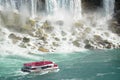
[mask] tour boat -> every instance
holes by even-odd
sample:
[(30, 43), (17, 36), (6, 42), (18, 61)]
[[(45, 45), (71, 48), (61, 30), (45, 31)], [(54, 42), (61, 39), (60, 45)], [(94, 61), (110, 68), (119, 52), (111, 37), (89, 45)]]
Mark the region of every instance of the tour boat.
[(38, 61), (40, 62), (36, 62), (24, 63), (24, 64), (21, 70), (21, 71), (26, 72), (31, 72), (29, 73), (34, 72), (37, 73), (35, 72), (43, 73), (56, 72), (60, 71), (59, 70), (59, 69), (58, 65), (51, 61)]

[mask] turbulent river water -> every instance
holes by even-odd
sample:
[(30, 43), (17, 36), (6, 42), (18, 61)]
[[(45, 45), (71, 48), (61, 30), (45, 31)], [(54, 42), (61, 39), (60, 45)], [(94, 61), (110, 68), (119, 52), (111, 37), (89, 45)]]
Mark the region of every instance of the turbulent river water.
[[(60, 53), (44, 54), (30, 54), (22, 56), (21, 56), (17, 54), (9, 55), (10, 54), (5, 55), (1, 55), (4, 53), (0, 51), (0, 80), (120, 80), (120, 49), (115, 49), (113, 50), (95, 50), (79, 52), (69, 53)], [(28, 62), (35, 61), (39, 61), (43, 59), (44, 56), (44, 59), (53, 61), (57, 63), (59, 65), (60, 71), (56, 73), (50, 73), (42, 75), (38, 74), (29, 74), (21, 72), (21, 68), (23, 64), (23, 63)]]

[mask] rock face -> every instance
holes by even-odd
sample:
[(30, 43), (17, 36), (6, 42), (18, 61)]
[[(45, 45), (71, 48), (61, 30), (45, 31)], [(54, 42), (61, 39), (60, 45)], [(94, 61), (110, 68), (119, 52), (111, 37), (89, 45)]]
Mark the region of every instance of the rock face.
[(100, 8), (102, 4), (102, 0), (82, 0), (83, 7), (84, 9), (82, 10), (94, 10), (98, 8), (99, 6)]
[[(119, 23), (117, 19), (117, 21), (115, 20), (111, 20), (110, 23), (109, 30), (110, 30), (115, 33), (119, 35), (120, 37), (120, 23)], [(119, 17), (120, 17), (120, 16), (119, 15)], [(120, 19), (119, 18), (119, 20), (120, 20)]]
[(115, 0), (115, 12), (119, 11), (120, 9), (120, 1), (119, 0)]
[(119, 0), (115, 0), (115, 12), (114, 16), (120, 25), (120, 1)]
[(114, 15), (115, 20), (116, 19), (119, 24), (120, 24), (120, 10), (117, 10), (115, 14)]
[[(98, 7), (102, 8), (102, 4), (101, 6), (103, 0), (82, 0), (83, 11), (82, 12), (84, 17), (80, 20), (71, 22), (73, 20), (69, 20), (71, 21), (66, 23), (66, 21), (64, 20), (56, 20), (56, 21), (51, 18), (50, 22), (49, 20), (44, 20), (48, 18), (45, 18), (43, 19), (39, 17), (34, 19), (27, 16), (28, 17), (23, 16), (22, 17), (20, 13), (11, 12), (7, 11), (10, 13), (1, 12), (0, 10), (0, 18), (1, 18), (0, 22), (6, 26), (9, 31), (18, 33), (18, 35), (14, 33), (11, 33), (8, 37), (12, 42), (13, 44), (17, 44), (19, 47), (32, 49), (37, 50), (41, 52), (48, 52), (57, 50), (62, 47), (62, 48), (68, 46), (77, 48), (94, 49), (105, 49), (120, 48), (120, 42), (116, 43), (118, 41), (116, 41), (118, 37), (111, 37), (111, 34), (113, 34), (113, 36), (117, 34), (120, 35), (120, 1), (118, 0), (116, 0), (116, 4), (114, 17), (115, 19), (110, 21), (109, 29), (105, 30), (104, 27), (106, 27), (107, 23), (102, 24), (99, 20), (101, 21), (101, 19), (97, 13), (93, 14), (84, 14), (84, 10), (86, 10), (92, 12), (94, 10), (98, 9)], [(45, 0), (38, 0), (40, 1), (44, 1), (43, 3), (45, 4)], [(1, 35), (0, 37), (4, 35), (4, 33), (2, 34), (0, 34)], [(25, 34), (29, 35), (27, 36), (23, 35)], [(20, 34), (21, 37), (17, 36)], [(39, 4), (39, 3), (40, 2), (36, 3)], [(113, 39), (113, 43), (112, 41)]]
[(115, 12), (113, 16), (113, 19), (109, 21), (109, 30), (110, 30), (114, 33), (118, 34), (120, 37), (120, 1), (119, 0), (115, 0), (115, 10), (114, 8)]

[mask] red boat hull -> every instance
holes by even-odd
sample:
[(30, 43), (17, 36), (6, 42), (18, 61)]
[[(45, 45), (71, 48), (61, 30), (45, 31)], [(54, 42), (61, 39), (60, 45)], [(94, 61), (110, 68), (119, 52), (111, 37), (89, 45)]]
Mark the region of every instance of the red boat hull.
[(36, 72), (39, 73), (37, 72), (43, 73), (56, 72), (60, 71), (59, 70), (58, 65), (51, 61), (41, 61), (39, 62), (35, 62), (25, 63), (22, 69), (20, 69), (24, 72)]

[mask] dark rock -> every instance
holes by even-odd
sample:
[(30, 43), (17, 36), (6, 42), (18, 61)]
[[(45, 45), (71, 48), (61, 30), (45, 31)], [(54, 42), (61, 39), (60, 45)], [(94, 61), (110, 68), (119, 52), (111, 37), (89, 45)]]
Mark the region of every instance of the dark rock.
[(56, 41), (60, 41), (60, 39), (56, 37), (54, 38)]
[(60, 45), (58, 43), (54, 42), (52, 43), (54, 47), (55, 46), (58, 47)]
[(103, 40), (101, 36), (99, 35), (94, 35), (94, 40), (97, 42), (102, 42)]
[(63, 31), (61, 31), (62, 36), (64, 36), (68, 34)]
[(94, 49), (94, 47), (90, 44), (86, 44), (85, 47), (87, 49)]
[(15, 35), (16, 34), (11, 33), (8, 37), (12, 40), (13, 44), (16, 44), (19, 40), (23, 39), (22, 38)]
[(108, 49), (111, 49), (112, 47), (113, 46), (109, 44), (105, 47)]
[(120, 25), (120, 11), (117, 11), (114, 15), (114, 17)]
[(44, 41), (46, 41), (46, 37), (41, 37), (40, 39)]
[(105, 40), (102, 42), (106, 44), (111, 44), (109, 41)]
[(120, 44), (118, 47), (120, 48)]
[(97, 8), (102, 6), (103, 0), (82, 0), (83, 10), (87, 10), (88, 12), (88, 10), (93, 11), (91, 10), (96, 10)]
[(72, 42), (74, 46), (79, 47), (80, 47), (79, 41), (77, 40), (76, 40)]
[(23, 39), (24, 44), (25, 43), (31, 42), (30, 41), (30, 39), (25, 37)]
[(102, 43), (105, 48), (110, 49), (113, 47), (113, 44), (110, 42), (106, 40), (105, 39)]
[(19, 47), (26, 48), (27, 48), (25, 44), (23, 43), (22, 42), (19, 46)]
[(15, 34), (11, 33), (8, 37), (11, 39), (16, 39), (21, 40), (21, 38), (16, 36)]
[(88, 40), (84, 40), (85, 45), (86, 44), (89, 44), (90, 41)]
[(120, 1), (119, 0), (115, 0), (115, 12), (119, 11), (120, 9)]

